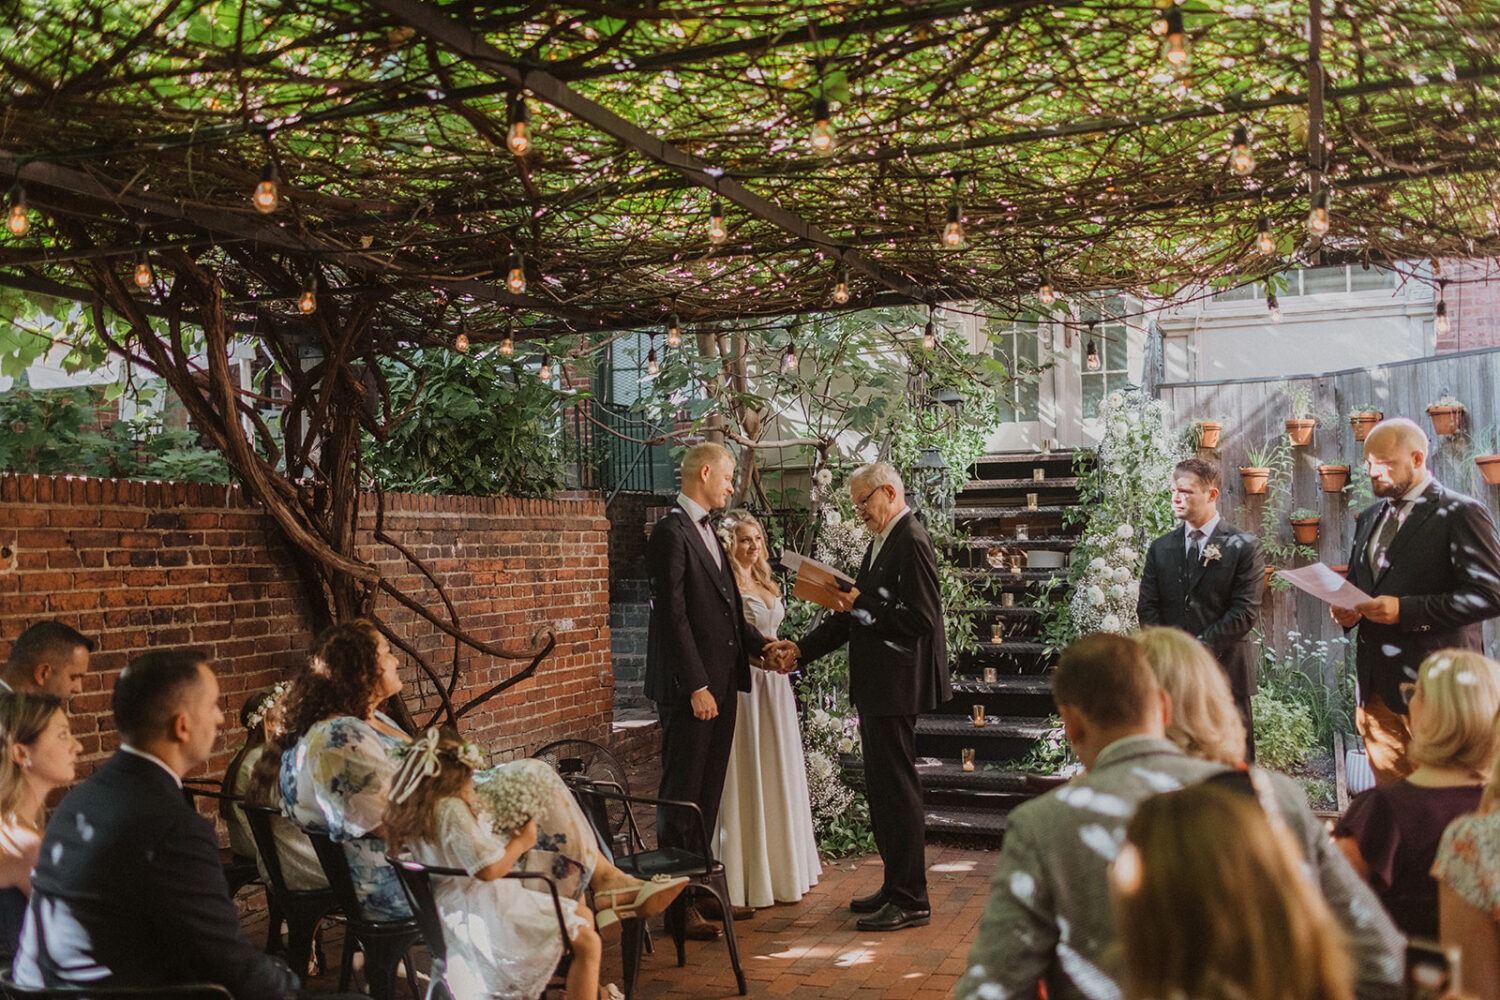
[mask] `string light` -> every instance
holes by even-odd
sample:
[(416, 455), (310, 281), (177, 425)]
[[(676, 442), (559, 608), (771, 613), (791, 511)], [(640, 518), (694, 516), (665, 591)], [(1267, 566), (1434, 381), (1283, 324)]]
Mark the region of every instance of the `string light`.
[(27, 209), (25, 192), (18, 181), (10, 190), (8, 199), (7, 220), (7, 228), (12, 235), (18, 237), (24, 237), (29, 230), (30, 223)]
[(933, 321), (930, 317), (926, 324), (922, 341), (923, 350), (930, 351), (936, 349), (936, 335), (935, 326)]
[(519, 250), (514, 250), (510, 259), (510, 265), (506, 281), (507, 289), (514, 295), (522, 295), (526, 292), (527, 284), (523, 257)]
[(681, 344), (681, 332), (679, 319), (675, 310), (670, 316), (666, 332), (666, 343), (669, 348), (678, 348)]
[(782, 370), (788, 372), (795, 370), (798, 365), (798, 359), (794, 340), (789, 339), (788, 343), (782, 358)]
[(964, 233), (961, 218), (962, 211), (958, 199), (954, 198), (949, 204), (946, 224), (942, 236), (943, 245), (950, 248), (958, 248), (964, 241)]
[(550, 382), (552, 378), (552, 365), (550, 352), (544, 352), (543, 358), (538, 373), (538, 378), (544, 382)]
[(649, 376), (655, 376), (659, 374), (660, 368), (656, 352), (654, 346), (648, 351), (647, 362), (647, 372)]
[(1254, 171), (1256, 163), (1251, 150), (1246, 126), (1240, 125), (1234, 129), (1229, 165), (1233, 173), (1238, 176), (1247, 176)]
[(511, 102), (506, 142), (509, 149), (517, 157), (523, 156), (529, 151), (530, 145), (528, 130), (530, 118), (529, 109), (523, 96), (518, 94)]
[(833, 301), (837, 304), (845, 304), (849, 301), (850, 297), (848, 282), (848, 271), (847, 267), (841, 267), (836, 285), (832, 294)]
[(252, 193), (252, 202), (256, 210), (262, 214), (269, 214), (275, 212), (279, 206), (279, 172), (275, 162), (269, 155), (263, 168), (260, 179)]
[(710, 241), (715, 244), (723, 244), (727, 239), (728, 234), (726, 229), (722, 204), (718, 198), (714, 198), (710, 207), (709, 234)]
[(460, 353), (468, 353), (470, 346), (470, 340), (465, 332), (460, 331), (455, 337), (453, 345), (455, 350)]
[(1162, 17), (1164, 41), (1163, 46), (1164, 58), (1177, 72), (1185, 69), (1189, 61), (1189, 46), (1181, 11), (1174, 7), (1165, 12)]
[(1445, 296), (1446, 280), (1438, 280), (1438, 299), (1435, 307), (1434, 324), (1435, 333), (1439, 336), (1445, 336), (1450, 333), (1451, 328)]
[(1330, 198), (1328, 189), (1324, 188), (1318, 191), (1314, 196), (1311, 209), (1307, 221), (1307, 226), (1309, 233), (1315, 236), (1321, 236), (1327, 233), (1330, 227), (1328, 212), (1329, 208)]
[(316, 295), (316, 276), (310, 276), (306, 283), (297, 303), (299, 309), (305, 316), (313, 313), (317, 310)]
[(1272, 292), (1267, 295), (1266, 299), (1266, 303), (1271, 321), (1276, 324), (1282, 323), (1282, 313), (1276, 293)]
[(1258, 219), (1257, 226), (1258, 233), (1256, 241), (1256, 250), (1263, 255), (1270, 255), (1274, 253), (1276, 248), (1272, 234), (1270, 220), (1265, 214), (1261, 214)]
[(1044, 273), (1042, 277), (1042, 281), (1038, 291), (1038, 299), (1043, 306), (1050, 306), (1054, 304), (1056, 300), (1056, 295), (1050, 280), (1050, 276)]
[(814, 123), (810, 136), (810, 144), (815, 152), (822, 155), (832, 154), (836, 145), (836, 137), (831, 125), (831, 116), (829, 103), (821, 94), (814, 102), (813, 111)]
[(1086, 347), (1085, 363), (1088, 371), (1098, 371), (1101, 366), (1101, 358), (1096, 345), (1093, 339), (1088, 339)]
[(508, 331), (498, 347), (501, 354), (506, 357), (512, 356), (514, 349), (514, 345), (511, 333)]
[(154, 278), (152, 268), (146, 250), (140, 248), (136, 255), (134, 270), (134, 281), (137, 286), (144, 289), (150, 286)]

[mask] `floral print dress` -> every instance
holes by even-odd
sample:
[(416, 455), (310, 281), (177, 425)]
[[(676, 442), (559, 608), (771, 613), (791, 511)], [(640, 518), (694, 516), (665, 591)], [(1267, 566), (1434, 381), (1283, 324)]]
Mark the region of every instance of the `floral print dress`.
[(1446, 884), (1459, 896), (1473, 906), (1500, 922), (1500, 812), (1458, 817), (1444, 831), (1431, 873), (1439, 882)]

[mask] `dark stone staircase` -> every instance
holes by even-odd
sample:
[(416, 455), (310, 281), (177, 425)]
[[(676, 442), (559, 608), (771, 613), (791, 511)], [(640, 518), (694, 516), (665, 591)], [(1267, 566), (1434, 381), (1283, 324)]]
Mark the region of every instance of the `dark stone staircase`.
[[(984, 603), (968, 609), (948, 609), (948, 613), (973, 615), (978, 648), (958, 656), (953, 664), (953, 700), (917, 721), (917, 753), (929, 831), (995, 836), (1003, 834), (1009, 810), (1055, 784), (1055, 780), (1027, 774), (1013, 766), (1049, 732), (1048, 719), (1055, 711), (1047, 675), (1054, 660), (1036, 639), (1041, 615), (1028, 605), (1030, 596), (1051, 581), (1066, 578), (1066, 558), (1076, 542), (1080, 526), (1064, 528), (1063, 517), (1078, 501), (1073, 451), (989, 455), (976, 462), (972, 480), (956, 500), (955, 524), (969, 536), (947, 550)], [(845, 777), (857, 786), (864, 778), (857, 759), (845, 759)], [(965, 747), (975, 750), (975, 770), (964, 772), (960, 754)], [(974, 726), (974, 706), (983, 706), (985, 726)], [(995, 670), (995, 680), (984, 681), (986, 667)], [(1028, 507), (1028, 494), (1036, 494), (1036, 509)], [(1018, 539), (1018, 525), (1025, 525), (1026, 539)], [(1066, 599), (1060, 586), (1054, 593), (1059, 600)]]

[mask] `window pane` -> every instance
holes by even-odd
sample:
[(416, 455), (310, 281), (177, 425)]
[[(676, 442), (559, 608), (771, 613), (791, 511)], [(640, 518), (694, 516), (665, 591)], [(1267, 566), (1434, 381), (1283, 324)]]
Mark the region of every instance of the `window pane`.
[(1344, 293), (1347, 289), (1347, 270), (1344, 266), (1309, 269), (1303, 272), (1303, 294), (1307, 295), (1337, 293)]
[(1358, 291), (1362, 290), (1393, 289), (1397, 287), (1397, 273), (1391, 270), (1372, 266), (1368, 270), (1358, 266), (1353, 266), (1349, 268), (1351, 290)]

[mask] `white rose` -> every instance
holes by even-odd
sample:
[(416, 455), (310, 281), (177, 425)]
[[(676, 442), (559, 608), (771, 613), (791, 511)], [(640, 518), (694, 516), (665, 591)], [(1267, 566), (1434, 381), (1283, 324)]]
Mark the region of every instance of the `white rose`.
[(825, 468), (817, 471), (814, 477), (815, 481), (818, 486), (825, 488), (832, 484), (832, 475), (831, 471)]
[(836, 510), (829, 510), (825, 515), (824, 519), (826, 524), (831, 527), (838, 527), (842, 525), (842, 516), (840, 512)]
[(1105, 600), (1105, 596), (1100, 587), (1092, 585), (1087, 589), (1086, 595), (1089, 604), (1096, 607), (1104, 605)]
[(1124, 588), (1119, 584), (1112, 584), (1109, 588), (1108, 592), (1109, 598), (1113, 601), (1118, 601), (1122, 599), (1124, 595)]
[(1121, 623), (1119, 617), (1112, 613), (1104, 616), (1100, 623), (1100, 630), (1108, 632), (1119, 632), (1121, 629)]
[(1096, 556), (1090, 561), (1089, 568), (1092, 572), (1107, 569), (1107, 561), (1102, 557)]
[(1117, 418), (1111, 422), (1111, 432), (1117, 436), (1124, 436), (1128, 431), (1128, 425), (1123, 418)]
[(1122, 401), (1122, 394), (1118, 391), (1109, 393), (1108, 400), (1110, 407), (1118, 407)]
[(1122, 585), (1129, 582), (1132, 577), (1131, 571), (1125, 567), (1119, 567), (1114, 572), (1113, 577), (1116, 583)]
[(1136, 554), (1133, 548), (1127, 545), (1121, 545), (1115, 551), (1115, 558), (1122, 563), (1129, 565), (1134, 563)]
[(1135, 601), (1138, 597), (1140, 584), (1138, 580), (1132, 579), (1125, 586), (1127, 595), (1131, 601)]
[(1133, 527), (1127, 523), (1117, 526), (1114, 534), (1121, 539), (1128, 539), (1132, 538), (1134, 531)]
[(847, 754), (853, 752), (854, 748), (853, 740), (846, 736), (838, 741), (838, 748), (839, 752)]

